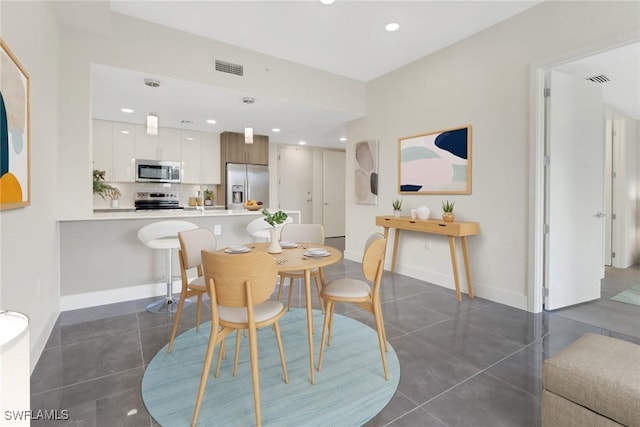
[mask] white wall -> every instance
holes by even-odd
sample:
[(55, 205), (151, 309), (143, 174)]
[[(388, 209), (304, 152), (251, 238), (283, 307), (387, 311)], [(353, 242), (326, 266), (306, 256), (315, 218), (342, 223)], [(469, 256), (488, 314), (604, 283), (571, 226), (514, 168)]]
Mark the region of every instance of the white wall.
[[(357, 205), (349, 192), (353, 187), (353, 166), (347, 160), (347, 239), (345, 257), (358, 260), (367, 235), (376, 230), (374, 216), (392, 213), (391, 202), (397, 196), (398, 138), (468, 124), (473, 125), (472, 136), (473, 189), (469, 196), (403, 196), (405, 211), (423, 204), (431, 208), (432, 216), (439, 215), (441, 200), (456, 200), (456, 219), (479, 221), (481, 233), (469, 239), (472, 274), (476, 295), (527, 310), (528, 279), (527, 275), (529, 216), (532, 208), (529, 204), (529, 118), (530, 64), (558, 56), (631, 31), (639, 31), (640, 4), (636, 2), (546, 2), (509, 20), (370, 82), (367, 87), (367, 117), (348, 126), (349, 142), (376, 137), (380, 142), (380, 196), (378, 206)], [(450, 257), (446, 239), (404, 232), (396, 271), (453, 289)], [(349, 144), (347, 155), (353, 157), (353, 144)]]
[(30, 76), (30, 131), (31, 205), (21, 209), (0, 211), (0, 234), (1, 238), (0, 255), (0, 308), (22, 312), (30, 318), (31, 353), (31, 370), (35, 365), (58, 315), (60, 289), (59, 274), (58, 227), (52, 207), (56, 205), (58, 194), (56, 161), (58, 144), (58, 34), (55, 16), (49, 3), (41, 2), (23, 2), (1, 1), (0, 20), (1, 36)]

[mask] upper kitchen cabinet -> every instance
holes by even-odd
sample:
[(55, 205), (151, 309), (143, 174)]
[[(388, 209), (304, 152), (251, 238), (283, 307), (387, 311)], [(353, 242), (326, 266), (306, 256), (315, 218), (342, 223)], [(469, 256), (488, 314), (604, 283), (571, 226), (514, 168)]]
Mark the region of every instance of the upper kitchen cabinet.
[(105, 181), (112, 181), (113, 155), (113, 145), (112, 141), (113, 135), (112, 121), (93, 120), (92, 125), (93, 160), (93, 169), (105, 171)]
[(201, 156), (202, 148), (200, 132), (188, 130), (181, 130), (180, 133), (181, 157), (182, 179), (182, 183), (193, 184), (200, 184), (201, 182), (202, 161)]
[(181, 147), (180, 130), (171, 128), (160, 128), (157, 135), (148, 135), (146, 129), (146, 125), (135, 125), (135, 157), (138, 159), (159, 160), (174, 161), (179, 161), (181, 157)]
[(181, 133), (182, 169), (182, 183), (189, 184), (216, 184), (220, 183), (220, 152), (219, 135), (210, 133), (184, 130)]
[(227, 132), (223, 132), (220, 137), (221, 164), (232, 163), (243, 163), (267, 165), (269, 159), (268, 136), (258, 135), (254, 135), (253, 144), (245, 144), (243, 133)]
[(135, 182), (135, 125), (131, 124), (114, 122), (112, 126), (113, 144), (113, 148), (112, 181), (117, 182)]
[(98, 120), (93, 120), (93, 168), (105, 171), (105, 180), (111, 182), (134, 182), (135, 139), (135, 129), (134, 125), (130, 124)]
[(221, 182), (220, 159), (220, 134), (206, 133), (204, 131), (201, 135), (202, 149), (202, 153), (201, 157), (202, 161), (202, 175), (201, 184), (218, 184)]

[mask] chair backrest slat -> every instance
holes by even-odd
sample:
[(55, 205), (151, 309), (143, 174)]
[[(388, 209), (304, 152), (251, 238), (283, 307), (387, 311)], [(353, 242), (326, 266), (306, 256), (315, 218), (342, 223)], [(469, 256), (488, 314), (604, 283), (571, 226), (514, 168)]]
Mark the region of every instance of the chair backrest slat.
[(202, 262), (204, 270), (205, 279), (207, 283), (213, 279), (215, 293), (218, 304), (227, 307), (246, 307), (247, 303), (246, 292), (246, 283), (251, 282), (253, 304), (257, 305), (269, 299), (275, 289), (277, 276), (277, 266), (274, 257), (266, 253), (225, 254), (207, 251), (202, 251)]
[(380, 262), (384, 260), (386, 248), (386, 240), (383, 235), (375, 232), (367, 241), (362, 261), (362, 269), (364, 277), (368, 280), (372, 282), (376, 281), (376, 276)]
[(198, 228), (198, 229), (186, 231), (177, 234), (180, 242), (181, 252), (186, 269), (190, 269), (198, 266), (202, 264), (201, 254), (202, 250), (210, 251), (212, 252), (216, 250), (217, 245), (215, 237), (210, 230), (203, 228)]

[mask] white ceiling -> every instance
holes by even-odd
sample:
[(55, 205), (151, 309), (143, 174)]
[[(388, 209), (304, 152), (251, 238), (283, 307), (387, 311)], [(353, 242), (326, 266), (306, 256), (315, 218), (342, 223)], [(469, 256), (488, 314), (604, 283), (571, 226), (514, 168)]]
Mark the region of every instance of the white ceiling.
[[(273, 1), (128, 1), (112, 0), (111, 10), (255, 51), (362, 81), (370, 80), (454, 43), (540, 3), (535, 1), (339, 1), (326, 7), (317, 0)], [(93, 66), (93, 110), (95, 118), (143, 123), (146, 111), (158, 112), (161, 126), (186, 128), (216, 132), (227, 131), (241, 132), (246, 120), (247, 106), (241, 102), (242, 97), (252, 95), (209, 86), (103, 66)], [(338, 138), (343, 135), (345, 122), (356, 119), (341, 112), (319, 110), (310, 106), (289, 104), (277, 99), (260, 98), (251, 107), (251, 123), (258, 134), (268, 134), (272, 141), (293, 144), (303, 139), (313, 146), (344, 147)], [(604, 69), (593, 61), (582, 65), (590, 75), (605, 73)], [(161, 87), (153, 89), (143, 85), (143, 79), (152, 76), (161, 81)], [(384, 25), (393, 21), (400, 23), (400, 29), (392, 34), (384, 30)], [(636, 84), (640, 73), (640, 61), (636, 61), (635, 68), (625, 67), (630, 72), (635, 71)], [(135, 109), (135, 114), (124, 117), (120, 110), (124, 106)], [(282, 128), (281, 134), (271, 133), (272, 126)], [(205, 123), (210, 117), (218, 122), (212, 126)], [(190, 125), (179, 124), (184, 119), (195, 121)], [(612, 87), (620, 82), (613, 80), (605, 85)], [(607, 70), (614, 66), (609, 57)], [(640, 117), (640, 107), (635, 113)]]

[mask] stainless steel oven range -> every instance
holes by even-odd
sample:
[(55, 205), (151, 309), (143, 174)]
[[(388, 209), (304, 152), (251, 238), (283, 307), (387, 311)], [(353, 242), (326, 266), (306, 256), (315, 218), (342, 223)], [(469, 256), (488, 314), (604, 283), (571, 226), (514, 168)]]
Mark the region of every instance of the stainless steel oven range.
[(136, 210), (160, 210), (179, 209), (183, 209), (179, 202), (179, 199), (176, 193), (152, 192), (137, 192), (134, 204)]

